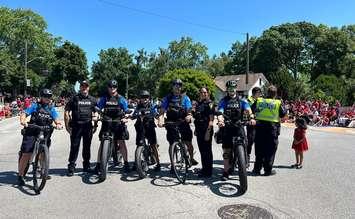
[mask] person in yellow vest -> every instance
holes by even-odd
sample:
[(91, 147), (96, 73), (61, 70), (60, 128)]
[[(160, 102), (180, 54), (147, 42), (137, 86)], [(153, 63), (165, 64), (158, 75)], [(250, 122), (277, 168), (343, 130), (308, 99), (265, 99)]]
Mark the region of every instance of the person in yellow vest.
[[(248, 166), (250, 161), (250, 156), (252, 149), (252, 145), (254, 144), (255, 138), (255, 126), (253, 125), (247, 125), (247, 152)], [(248, 97), (247, 102), (248, 100), (249, 105), (252, 106), (256, 100), (256, 99), (260, 97), (262, 93), (260, 87), (254, 87), (252, 90), (252, 96)], [(255, 114), (254, 110), (252, 113)]]
[(283, 108), (281, 100), (276, 99), (277, 92), (277, 88), (272, 85), (268, 87), (267, 94), (267, 98), (257, 98), (252, 107), (252, 108), (255, 113), (256, 124), (255, 131), (255, 152), (256, 158), (253, 171), (253, 175), (260, 175), (261, 168), (264, 168), (264, 175), (267, 176), (273, 175), (277, 172), (272, 169), (277, 148), (278, 144), (278, 137), (280, 134), (280, 118), (284, 117), (286, 113), (285, 109)]

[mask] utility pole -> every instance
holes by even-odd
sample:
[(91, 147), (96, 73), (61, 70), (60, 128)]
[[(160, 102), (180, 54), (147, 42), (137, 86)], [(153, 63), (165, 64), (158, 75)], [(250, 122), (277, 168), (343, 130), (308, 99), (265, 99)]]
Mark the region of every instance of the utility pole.
[(249, 68), (249, 33), (246, 33), (246, 40), (247, 48), (247, 52), (246, 56), (247, 54), (246, 61), (246, 85), (248, 85)]
[(126, 97), (128, 100), (128, 71), (126, 74)]
[(24, 85), (25, 83), (24, 90), (24, 96), (27, 96), (27, 51), (28, 49), (27, 40), (25, 40), (25, 62), (24, 60), (25, 68), (25, 81)]

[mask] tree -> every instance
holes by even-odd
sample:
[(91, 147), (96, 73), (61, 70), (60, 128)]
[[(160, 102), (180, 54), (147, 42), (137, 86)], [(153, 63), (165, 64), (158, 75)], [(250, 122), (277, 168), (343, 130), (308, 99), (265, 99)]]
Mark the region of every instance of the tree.
[(92, 81), (95, 82), (92, 87), (94, 92), (98, 93), (104, 91), (106, 84), (109, 80), (114, 79), (118, 81), (119, 85), (118, 91), (123, 94), (126, 90), (126, 80), (127, 74), (130, 80), (128, 84), (132, 84), (134, 81), (132, 76), (134, 76), (133, 71), (133, 55), (129, 53), (126, 48), (121, 47), (119, 48), (110, 48), (106, 50), (101, 50), (99, 54), (99, 61), (93, 63), (92, 68)]
[(25, 85), (24, 75), (25, 49), (25, 45), (27, 41), (28, 78), (32, 80), (32, 90), (36, 93), (39, 88), (43, 84), (33, 83), (37, 80), (43, 80), (42, 70), (47, 69), (47, 67), (53, 58), (53, 50), (58, 39), (53, 37), (50, 33), (47, 32), (47, 25), (44, 19), (39, 15), (30, 10), (16, 9), (15, 10), (3, 7), (0, 7), (0, 47), (7, 50), (8, 56), (15, 65), (7, 70), (13, 69), (17, 72), (9, 71), (3, 72), (9, 80), (12, 93), (15, 94), (23, 89)]
[(199, 42), (195, 42), (189, 37), (183, 37), (178, 41), (174, 41), (170, 42), (167, 50), (166, 51), (168, 58), (168, 62), (167, 62), (169, 70), (178, 69), (182, 69), (193, 68), (197, 69), (201, 68), (208, 57), (207, 52), (207, 47)]
[(331, 97), (332, 100), (339, 100), (342, 104), (346, 103), (347, 97), (347, 88), (346, 88), (344, 80), (334, 75), (324, 75), (324, 74), (317, 77), (313, 84), (315, 92), (319, 90), (325, 93), (326, 96)]
[(215, 77), (221, 75), (225, 75), (231, 72), (227, 69), (227, 65), (232, 62), (231, 58), (226, 54), (223, 52), (218, 56), (214, 55), (211, 59), (206, 60), (204, 70), (208, 72), (212, 77)]
[(50, 85), (57, 84), (63, 80), (68, 82), (72, 87), (78, 81), (88, 78), (87, 61), (84, 51), (78, 46), (66, 40), (63, 45), (55, 49), (54, 53), (55, 55), (55, 60), (52, 69), (53, 69), (50, 75), (49, 80)]
[(166, 96), (171, 90), (171, 81), (178, 78), (182, 80), (184, 84), (183, 85), (183, 91), (193, 100), (197, 100), (199, 96), (199, 89), (204, 86), (208, 88), (213, 96), (215, 91), (215, 85), (213, 80), (209, 74), (205, 72), (200, 70), (190, 69), (176, 69), (169, 72), (163, 76), (159, 82), (159, 96), (162, 97)]

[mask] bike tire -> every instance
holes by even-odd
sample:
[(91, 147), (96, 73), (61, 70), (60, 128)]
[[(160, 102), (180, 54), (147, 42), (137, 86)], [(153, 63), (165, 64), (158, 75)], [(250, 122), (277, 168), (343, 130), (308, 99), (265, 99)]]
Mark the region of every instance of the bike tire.
[(147, 160), (145, 154), (146, 147), (142, 146), (138, 146), (135, 153), (135, 159), (137, 171), (138, 174), (141, 179), (146, 177), (149, 169), (149, 165)]
[(174, 142), (169, 148), (169, 153), (171, 161), (171, 166), (173, 170), (176, 177), (180, 183), (185, 183), (187, 175), (188, 167), (188, 162), (185, 149), (182, 147), (186, 147), (180, 142)]
[(111, 152), (110, 149), (110, 141), (108, 140), (104, 140), (101, 146), (102, 146), (101, 155), (100, 154), (101, 158), (100, 169), (99, 178), (100, 182), (102, 182), (106, 180), (108, 168), (108, 161), (110, 157)]
[(247, 179), (246, 160), (245, 151), (243, 145), (237, 145), (237, 146), (235, 149), (235, 155), (237, 158), (236, 163), (237, 161), (238, 169), (238, 173), (240, 184), (240, 188), (239, 192), (241, 195), (245, 193), (247, 190), (248, 186)]
[[(35, 160), (33, 164), (33, 183), (36, 194), (39, 194), (41, 190), (43, 190), (47, 180), (49, 169), (49, 151), (47, 146), (46, 145), (42, 145), (39, 150), (37, 156), (36, 154)], [(42, 160), (40, 159), (41, 155), (42, 153)], [(40, 171), (40, 174), (38, 174), (38, 171)]]

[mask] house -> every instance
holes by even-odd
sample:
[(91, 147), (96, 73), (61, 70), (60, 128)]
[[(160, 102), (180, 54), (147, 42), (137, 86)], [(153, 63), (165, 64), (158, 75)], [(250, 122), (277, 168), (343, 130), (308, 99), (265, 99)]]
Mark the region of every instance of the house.
[(215, 83), (217, 88), (216, 90), (215, 99), (218, 101), (224, 97), (226, 89), (225, 85), (227, 81), (232, 80), (238, 80), (238, 84), (237, 91), (240, 96), (251, 96), (252, 94), (252, 89), (255, 87), (263, 87), (268, 81), (264, 75), (263, 73), (249, 73), (248, 78), (248, 84), (246, 84), (246, 74), (235, 75), (217, 76), (215, 79)]

